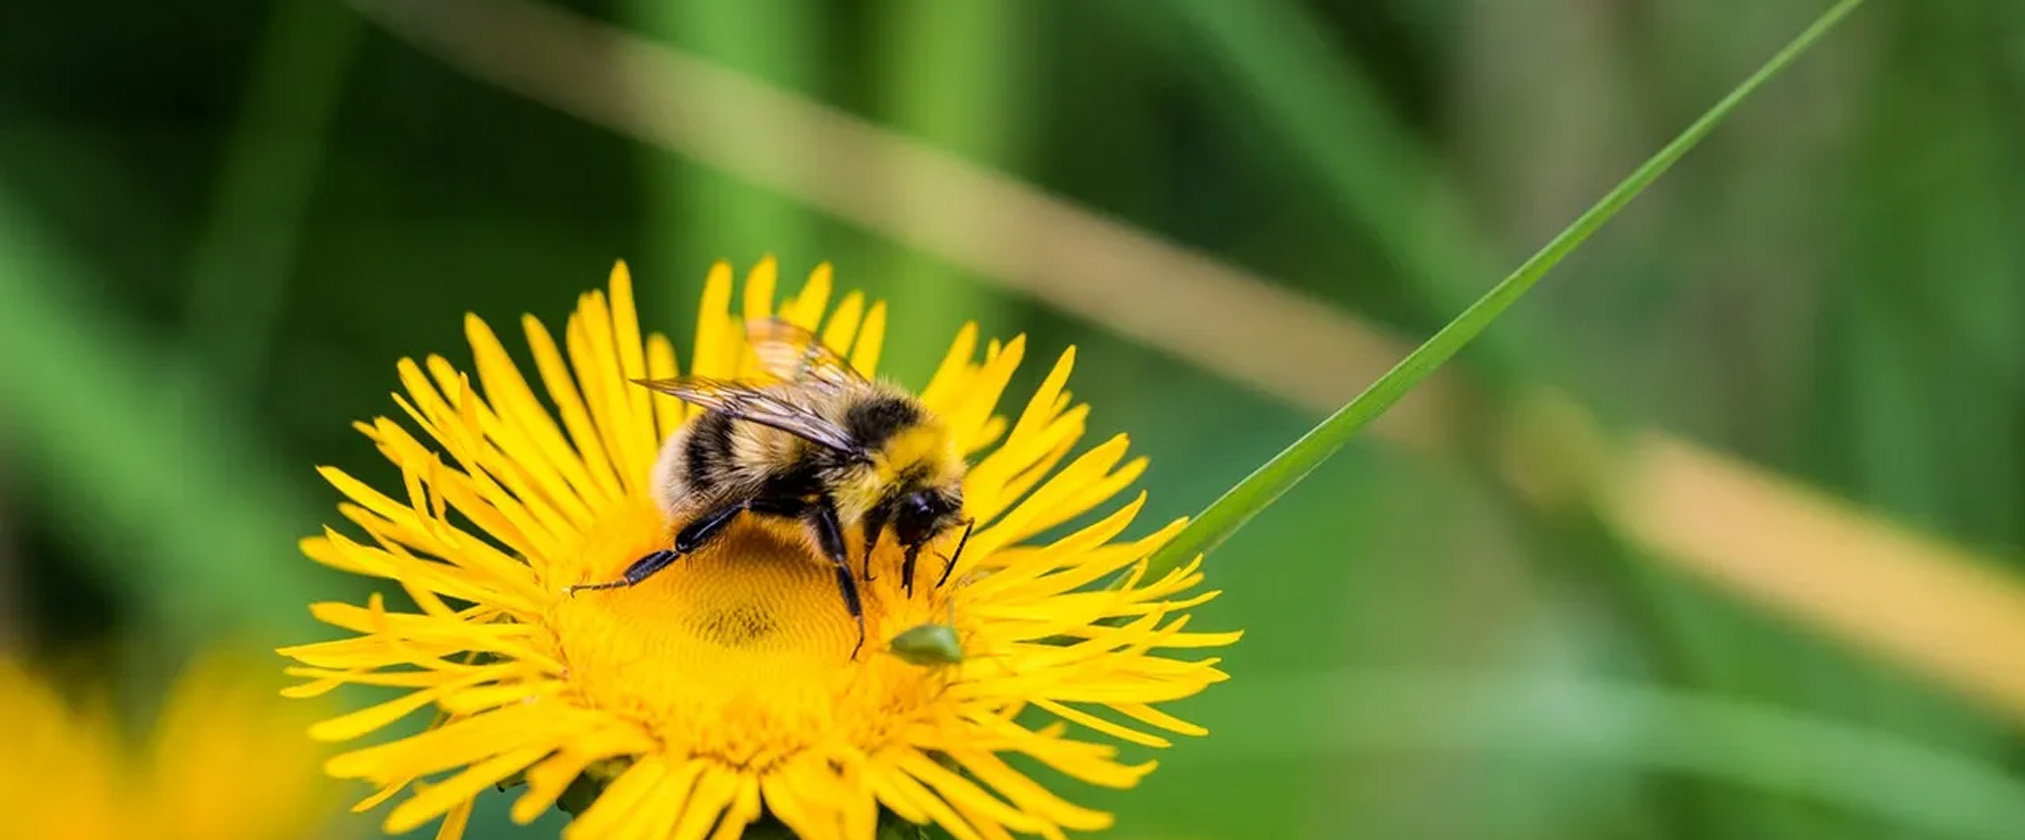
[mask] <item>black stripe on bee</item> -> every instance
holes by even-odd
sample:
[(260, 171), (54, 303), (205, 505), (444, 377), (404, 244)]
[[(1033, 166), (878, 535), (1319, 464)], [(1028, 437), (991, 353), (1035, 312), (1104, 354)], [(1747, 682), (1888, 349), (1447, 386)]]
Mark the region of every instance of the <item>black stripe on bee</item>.
[(862, 401), (851, 406), (844, 421), (845, 430), (859, 446), (867, 450), (876, 450), (899, 431), (919, 423), (923, 414), (911, 401), (897, 397), (881, 396)]
[[(821, 494), (824, 485), (822, 475), (823, 465), (811, 457), (805, 457), (789, 464), (783, 465), (768, 476), (760, 492), (762, 496), (785, 499), (806, 499)], [(809, 455), (818, 457), (823, 453), (819, 451)]]
[(710, 489), (721, 470), (733, 462), (732, 418), (720, 412), (710, 411), (697, 418), (684, 454), (689, 492), (697, 492)]

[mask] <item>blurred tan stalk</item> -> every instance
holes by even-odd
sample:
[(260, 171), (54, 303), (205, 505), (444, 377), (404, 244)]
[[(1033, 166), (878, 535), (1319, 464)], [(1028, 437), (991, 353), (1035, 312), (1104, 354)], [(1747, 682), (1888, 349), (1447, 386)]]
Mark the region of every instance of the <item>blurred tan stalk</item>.
[[(1323, 411), (1335, 408), (1409, 352), (1408, 342), (1263, 278), (1162, 240), (837, 110), (611, 27), (528, 0), (354, 0), (354, 5), (391, 32), (470, 75), (603, 127), (741, 176), (1292, 403)], [(1878, 517), (1660, 431), (1640, 431), (1621, 444), (1595, 432), (1588, 412), (1556, 395), (1542, 394), (1522, 406), (1521, 416), (1549, 422), (1522, 422), (1508, 430), (1507, 449), (1522, 493), (1548, 506), (1588, 495), (1611, 526), (1649, 553), (2025, 720), (2025, 584), (1965, 550), (1893, 528)], [(1372, 428), (1377, 435), (1424, 450), (1440, 450), (1449, 440), (1443, 396), (1458, 388), (1449, 375), (1402, 403)]]

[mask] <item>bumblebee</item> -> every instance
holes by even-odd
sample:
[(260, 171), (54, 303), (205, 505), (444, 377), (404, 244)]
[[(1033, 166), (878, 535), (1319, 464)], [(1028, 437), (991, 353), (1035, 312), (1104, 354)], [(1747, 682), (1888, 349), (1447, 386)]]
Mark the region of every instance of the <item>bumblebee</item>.
[(912, 596), (918, 555), (928, 543), (962, 525), (963, 533), (935, 585), (944, 585), (975, 524), (963, 518), (961, 485), (967, 466), (943, 422), (914, 396), (896, 386), (864, 378), (810, 332), (778, 319), (761, 319), (748, 324), (748, 342), (773, 381), (750, 383), (691, 377), (634, 382), (706, 409), (664, 443), (652, 476), (655, 499), (676, 526), (671, 546), (639, 558), (616, 580), (571, 586), (569, 592), (630, 587), (705, 546), (745, 513), (800, 522), (818, 559), (832, 566), (843, 601), (859, 628), (858, 651), (865, 639), (863, 609), (847, 553), (846, 532), (860, 528), (864, 549), (863, 578), (872, 580), (871, 551), (889, 528), (903, 551), (902, 586)]

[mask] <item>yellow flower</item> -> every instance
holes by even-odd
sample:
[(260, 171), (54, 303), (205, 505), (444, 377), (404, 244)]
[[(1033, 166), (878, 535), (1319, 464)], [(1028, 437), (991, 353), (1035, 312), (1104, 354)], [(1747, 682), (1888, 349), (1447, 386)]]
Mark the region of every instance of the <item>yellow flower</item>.
[(124, 744), (117, 721), (101, 706), (80, 709), (68, 704), (56, 690), (16, 664), (0, 661), (0, 718), (8, 730), (0, 740), (0, 819), (9, 827), (6, 836), (74, 840), (295, 840), (309, 835), (327, 814), (326, 781), (318, 772), (319, 751), (299, 737), (304, 721), (298, 709), (279, 708), (266, 679), (246, 668), (215, 659), (187, 672), (164, 702), (146, 751)]
[[(339, 511), (370, 537), (362, 543), (332, 530), (303, 544), (308, 556), (342, 570), (396, 580), (417, 609), (397, 612), (376, 596), (364, 605), (315, 604), (316, 616), (357, 636), (285, 649), (308, 695), (349, 683), (399, 687), (405, 695), (315, 726), (319, 739), (354, 739), (431, 705), (445, 717), (426, 732), (335, 757), (327, 770), (381, 786), (360, 808), (374, 806), (428, 776), (385, 820), (395, 834), (447, 814), (440, 836), (457, 836), (483, 788), (525, 778), (511, 817), (525, 823), (552, 806), (580, 775), (609, 784), (566, 831), (571, 839), (736, 838), (764, 813), (807, 840), (872, 838), (882, 810), (969, 839), (1105, 828), (1110, 816), (1060, 800), (1004, 759), (1017, 754), (1094, 785), (1130, 787), (1154, 765), (1123, 763), (1108, 738), (1166, 747), (1156, 732), (1203, 733), (1151, 705), (1191, 695), (1224, 678), (1212, 659), (1191, 662), (1159, 651), (1229, 644), (1237, 634), (1185, 633), (1186, 611), (1216, 593), (1185, 594), (1201, 580), (1194, 567), (1108, 589), (1102, 584), (1137, 565), (1182, 523), (1134, 540), (1118, 540), (1144, 502), (1144, 494), (1071, 533), (1042, 543), (1029, 540), (1114, 498), (1144, 470), (1121, 435), (1071, 459), (1088, 411), (1063, 389), (1074, 355), (1067, 351), (1012, 422), (994, 412), (1025, 351), (1024, 338), (988, 343), (980, 363), (976, 325), (965, 326), (920, 398), (945, 422), (972, 464), (963, 486), (966, 513), (979, 524), (949, 585), (902, 592), (893, 540), (880, 541), (861, 586), (870, 642), (853, 657), (857, 634), (828, 567), (766, 528), (732, 527), (729, 537), (630, 589), (565, 594), (568, 586), (612, 579), (632, 561), (666, 544), (670, 530), (647, 487), (659, 444), (699, 410), (628, 382), (677, 374), (671, 342), (639, 331), (628, 273), (620, 263), (605, 294), (586, 293), (559, 340), (531, 316), (522, 322), (548, 402), (536, 395), (489, 326), (467, 316), (476, 380), (439, 357), (399, 363), (402, 411), (434, 441), (427, 445), (386, 417), (358, 426), (402, 472), (403, 493), (386, 496), (336, 468), (322, 471), (346, 498)], [(731, 316), (732, 270), (717, 264), (703, 296), (689, 373), (728, 379), (759, 375), (741, 323), (775, 315), (814, 331), (866, 375), (877, 367), (887, 310), (852, 292), (829, 311), (830, 270), (818, 267), (800, 293), (776, 306), (771, 259), (747, 276), (741, 318)], [(883, 648), (896, 635), (931, 622), (952, 626), (965, 654), (956, 665), (915, 665)]]

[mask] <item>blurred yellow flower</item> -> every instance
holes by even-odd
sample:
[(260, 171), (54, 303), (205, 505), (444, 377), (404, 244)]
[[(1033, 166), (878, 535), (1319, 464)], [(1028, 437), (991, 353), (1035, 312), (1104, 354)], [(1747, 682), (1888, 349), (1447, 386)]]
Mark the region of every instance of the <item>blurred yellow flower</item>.
[[(522, 321), (552, 414), (482, 320), (466, 318), (477, 382), (440, 357), (400, 362), (401, 409), (434, 443), (426, 444), (386, 417), (358, 426), (402, 472), (403, 493), (388, 497), (334, 467), (322, 472), (347, 499), (339, 511), (371, 538), (362, 544), (333, 530), (303, 543), (308, 556), (342, 570), (398, 581), (417, 610), (393, 611), (377, 595), (363, 605), (315, 604), (316, 616), (357, 635), (285, 649), (305, 695), (352, 683), (404, 688), (401, 697), (316, 725), (319, 739), (356, 739), (431, 705), (446, 717), (429, 731), (335, 757), (329, 771), (380, 785), (363, 809), (437, 773), (387, 816), (385, 830), (398, 834), (447, 814), (440, 836), (459, 835), (478, 793), (497, 782), (526, 780), (510, 815), (525, 823), (555, 804), (580, 776), (609, 783), (565, 833), (575, 839), (736, 838), (765, 814), (807, 840), (872, 839), (882, 811), (968, 839), (1105, 828), (1110, 816), (1062, 801), (1004, 760), (1019, 754), (1090, 784), (1130, 787), (1154, 766), (1121, 762), (1116, 746), (1073, 733), (1068, 725), (1140, 745), (1167, 746), (1155, 731), (1202, 733), (1151, 705), (1191, 695), (1224, 678), (1213, 660), (1179, 660), (1158, 651), (1224, 645), (1237, 635), (1184, 632), (1188, 611), (1216, 593), (1187, 594), (1201, 579), (1193, 565), (1152, 581), (1134, 573), (1118, 588), (1095, 586), (1137, 565), (1182, 523), (1134, 540), (1117, 540), (1144, 503), (1144, 493), (1077, 531), (1042, 544), (1025, 541), (1113, 499), (1143, 471), (1122, 434), (1070, 460), (1088, 413), (1063, 390), (1074, 356), (1065, 352), (1013, 423), (994, 411), (1025, 350), (1024, 338), (989, 343), (978, 362), (976, 325), (965, 326), (920, 398), (943, 420), (972, 464), (963, 486), (965, 510), (979, 525), (949, 585), (902, 591), (894, 541), (881, 541), (860, 584), (871, 643), (853, 656), (858, 630), (843, 608), (830, 570), (765, 528), (742, 528), (633, 588), (567, 596), (566, 586), (611, 579), (634, 560), (666, 544), (670, 526), (650, 499), (648, 480), (660, 443), (699, 410), (627, 382), (676, 375), (676, 355), (666, 337), (640, 334), (629, 277), (621, 263), (605, 293), (585, 294), (560, 341), (531, 316)], [(769, 259), (747, 276), (741, 318), (733, 317), (731, 268), (714, 267), (700, 309), (691, 373), (734, 380), (760, 375), (741, 323), (777, 315), (818, 334), (864, 374), (876, 369), (887, 309), (852, 292), (831, 309), (828, 267), (775, 309), (776, 268)], [(953, 665), (915, 665), (883, 649), (889, 639), (928, 622), (951, 624), (965, 654)]]
[(78, 840), (296, 840), (308, 836), (328, 814), (328, 781), (317, 771), (322, 753), (301, 737), (303, 710), (281, 706), (266, 675), (223, 659), (204, 662), (185, 673), (163, 703), (146, 749), (135, 749), (124, 740), (118, 723), (103, 706), (73, 706), (53, 687), (14, 663), (0, 662), (0, 717), (8, 731), (0, 740), (0, 817), (9, 826), (8, 837)]

